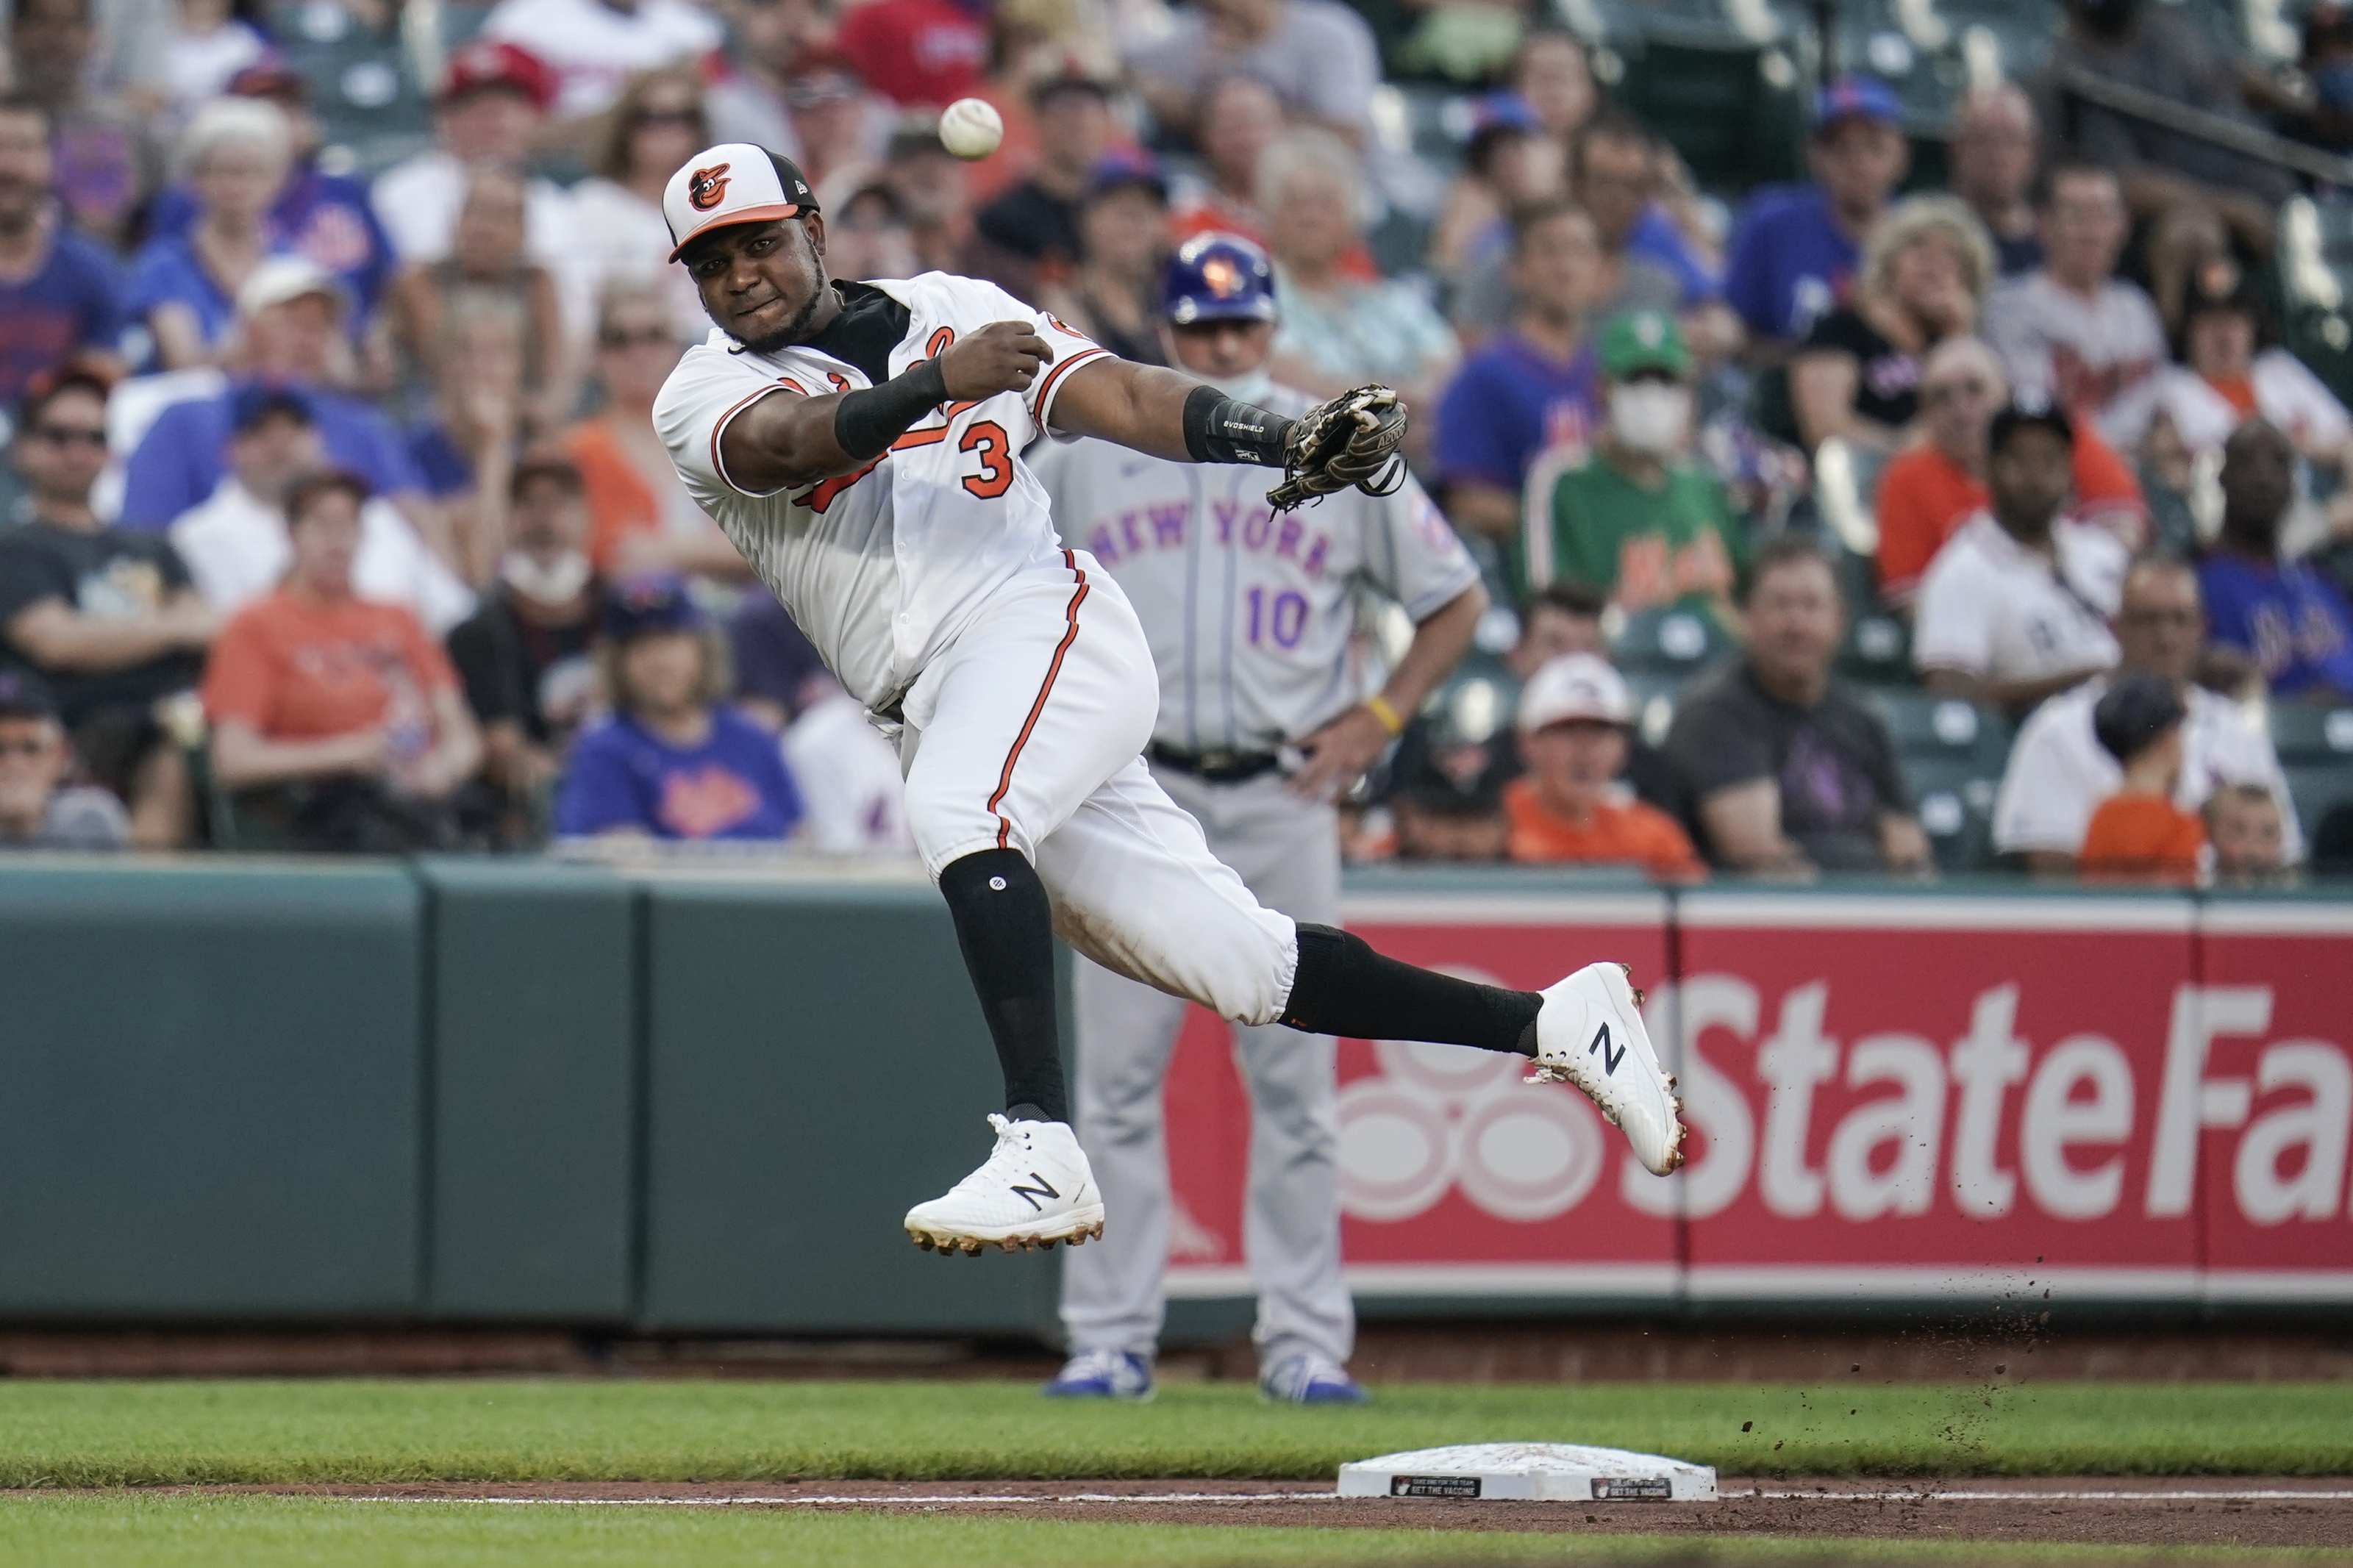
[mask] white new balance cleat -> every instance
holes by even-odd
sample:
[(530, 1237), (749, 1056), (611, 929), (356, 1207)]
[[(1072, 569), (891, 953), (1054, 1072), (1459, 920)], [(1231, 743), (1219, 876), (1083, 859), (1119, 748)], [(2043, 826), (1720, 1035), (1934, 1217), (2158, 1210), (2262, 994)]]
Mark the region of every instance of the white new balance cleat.
[(1060, 1240), (1075, 1245), (1102, 1236), (1105, 1212), (1086, 1157), (1069, 1124), (1012, 1120), (993, 1112), (988, 1119), (997, 1136), (988, 1161), (942, 1197), (916, 1205), (907, 1214), (903, 1226), (919, 1248), (975, 1256), (989, 1246), (1007, 1252), (1035, 1247), (1050, 1249)]
[(1630, 970), (1617, 963), (1596, 963), (1575, 973), (1542, 993), (1543, 1004), (1536, 1021), (1537, 1054), (1532, 1081), (1567, 1082), (1588, 1096), (1609, 1122), (1622, 1130), (1639, 1160), (1651, 1172), (1663, 1176), (1682, 1165), (1685, 1133), (1673, 1077), (1662, 1068), (1640, 1015), (1641, 994), (1630, 984)]

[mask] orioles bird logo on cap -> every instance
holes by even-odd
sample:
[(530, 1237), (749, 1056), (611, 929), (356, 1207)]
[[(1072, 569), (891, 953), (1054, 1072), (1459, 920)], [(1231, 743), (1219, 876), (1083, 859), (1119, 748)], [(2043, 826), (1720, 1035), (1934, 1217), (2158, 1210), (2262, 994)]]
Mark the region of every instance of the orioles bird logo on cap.
[(1203, 280), (1216, 297), (1224, 298), (1240, 292), (1245, 284), (1239, 268), (1229, 259), (1219, 257), (1210, 258), (1202, 268)]
[(688, 195), (690, 205), (698, 211), (708, 212), (719, 205), (730, 182), (727, 176), (732, 163), (723, 163), (707, 168), (698, 168), (690, 175)]

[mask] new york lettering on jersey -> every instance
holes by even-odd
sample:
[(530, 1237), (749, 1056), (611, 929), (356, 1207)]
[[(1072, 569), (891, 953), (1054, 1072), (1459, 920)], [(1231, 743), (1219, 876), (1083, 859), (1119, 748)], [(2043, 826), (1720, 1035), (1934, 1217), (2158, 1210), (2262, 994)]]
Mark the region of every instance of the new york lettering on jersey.
[(986, 283), (932, 272), (910, 280), (839, 285), (846, 295), (886, 296), (905, 310), (906, 327), (882, 368), (893, 376), (994, 321), (1029, 321), (1058, 353), (1028, 391), (946, 405), (902, 435), (882, 457), (853, 472), (766, 495), (740, 489), (725, 474), (720, 446), (730, 421), (766, 396), (864, 389), (872, 379), (857, 365), (806, 344), (755, 355), (718, 331), (686, 354), (656, 404), (656, 424), (697, 501), (721, 524), (854, 697), (885, 710), (998, 585), (1020, 571), (1053, 561), (1057, 546), (1043, 495), (1018, 456), (1044, 428), (1055, 397), (1071, 372), (1105, 352), (1082, 334)]

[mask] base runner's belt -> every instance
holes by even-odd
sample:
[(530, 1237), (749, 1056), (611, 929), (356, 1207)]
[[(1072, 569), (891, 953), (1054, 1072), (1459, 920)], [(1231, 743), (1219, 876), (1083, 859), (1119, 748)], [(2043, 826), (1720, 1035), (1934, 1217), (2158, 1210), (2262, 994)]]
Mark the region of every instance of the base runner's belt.
[(1282, 763), (1276, 752), (1243, 752), (1226, 751), (1190, 752), (1180, 751), (1154, 741), (1147, 752), (1152, 762), (1213, 784), (1235, 784), (1248, 781), (1277, 770)]

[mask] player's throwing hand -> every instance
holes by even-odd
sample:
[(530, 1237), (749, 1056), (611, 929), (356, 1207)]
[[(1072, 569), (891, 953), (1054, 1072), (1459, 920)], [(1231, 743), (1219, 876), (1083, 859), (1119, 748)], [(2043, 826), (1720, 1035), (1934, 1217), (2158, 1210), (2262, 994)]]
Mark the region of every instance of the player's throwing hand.
[(977, 401), (1006, 392), (1026, 392), (1044, 365), (1053, 361), (1053, 351), (1029, 321), (1003, 321), (989, 323), (950, 345), (939, 354), (940, 369), (951, 401)]

